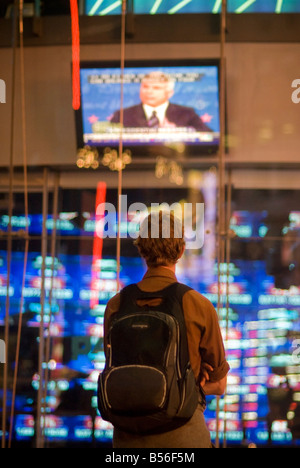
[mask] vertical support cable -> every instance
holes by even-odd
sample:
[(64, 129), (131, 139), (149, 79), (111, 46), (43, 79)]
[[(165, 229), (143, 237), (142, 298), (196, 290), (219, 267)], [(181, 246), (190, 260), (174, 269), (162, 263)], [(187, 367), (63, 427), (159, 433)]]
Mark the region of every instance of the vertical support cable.
[[(58, 210), (59, 187), (60, 183), (60, 175), (58, 172), (55, 176), (53, 199), (53, 227), (51, 239), (51, 257), (52, 261), (51, 268), (51, 281), (49, 295), (49, 318), (47, 326), (45, 330), (45, 373), (43, 399), (42, 411), (46, 418), (47, 410), (47, 396), (48, 384), (50, 376), (50, 372), (49, 365), (51, 350), (51, 333), (52, 311), (53, 291), (54, 287), (55, 269), (56, 248), (57, 232)], [(43, 431), (42, 436), (42, 443), (44, 446), (45, 434)]]
[(7, 393), (7, 388), (9, 357), (8, 351), (9, 337), (9, 320), (10, 298), (10, 281), (11, 267), (12, 245), (12, 226), (13, 204), (13, 187), (14, 165), (14, 141), (15, 99), (16, 75), (16, 63), (17, 41), (17, 18), (18, 0), (15, 0), (13, 11), (13, 25), (12, 46), (13, 50), (12, 59), (12, 73), (11, 106), (11, 117), (10, 150), (9, 173), (9, 202), (8, 215), (9, 219), (7, 245), (7, 284), (5, 314), (5, 321), (4, 336), (5, 348), (6, 362), (3, 367), (3, 388), (2, 411), (2, 438), (1, 445), (5, 449), (6, 441)]
[(117, 291), (121, 290), (120, 289), (120, 270), (121, 248), (121, 234), (122, 208), (121, 204), (123, 169), (123, 135), (124, 113), (124, 80), (125, 58), (126, 34), (126, 20), (127, 0), (123, 0), (122, 3), (121, 35), (121, 80), (120, 113), (120, 128), (119, 151), (118, 183), (118, 222), (117, 245)]
[(226, 111), (225, 105), (226, 93), (226, 73), (225, 54), (226, 32), (227, 1), (228, 0), (222, 0), (221, 28), (220, 51), (220, 140), (219, 157), (218, 161), (219, 165), (219, 205), (218, 209), (219, 213), (219, 225), (218, 238), (219, 254), (223, 262), (225, 258), (224, 253), (224, 239), (226, 231), (225, 195), (225, 162), (226, 140), (226, 123), (225, 119)]
[(44, 168), (43, 195), (43, 219), (42, 242), (41, 251), (42, 257), (41, 280), (41, 302), (40, 300), (41, 308), (40, 317), (39, 340), (38, 372), (39, 377), (39, 381), (37, 401), (37, 408), (35, 426), (36, 424), (36, 448), (43, 448), (43, 437), (45, 422), (45, 416), (42, 411), (43, 409), (44, 381), (44, 371), (45, 349), (45, 343), (44, 336), (45, 330), (44, 323), (45, 301), (45, 274), (47, 250), (47, 227), (46, 225), (48, 213), (48, 169)]
[[(227, 267), (226, 284), (226, 316), (225, 339), (225, 343), (228, 344), (229, 332), (229, 316), (230, 304), (229, 300), (230, 290), (230, 273), (231, 251), (231, 236), (230, 225), (231, 215), (232, 193), (232, 183), (231, 170), (229, 170), (228, 175), (227, 188), (228, 186), (227, 195), (227, 199), (226, 222), (226, 263)], [(226, 401), (227, 397), (227, 385), (224, 396), (224, 427), (223, 448), (227, 448), (227, 439), (226, 435), (227, 431), (227, 405)], [(228, 348), (225, 348), (226, 353)]]
[(28, 184), (27, 161), (27, 151), (26, 128), (26, 113), (25, 90), (25, 77), (24, 54), (23, 21), (24, 0), (19, 0), (19, 23), (20, 45), (20, 69), (21, 91), (21, 105), (22, 127), (23, 157), (24, 187), (24, 210), (26, 223), (25, 230), (25, 238), (24, 261), (22, 282), (21, 297), (20, 301), (16, 349), (12, 396), (9, 438), (8, 447), (11, 448), (13, 424), (14, 422), (14, 416), (16, 392), (17, 381), (19, 365), (19, 360), (22, 324), (22, 319), (24, 300), (24, 291), (27, 267), (29, 246), (29, 218), (28, 195)]
[[(225, 261), (225, 240), (226, 232), (225, 209), (225, 159), (226, 137), (226, 123), (225, 119), (226, 111), (225, 105), (226, 93), (226, 80), (225, 57), (226, 31), (227, 9), (227, 0), (222, 0), (222, 6), (220, 28), (220, 142), (218, 163), (219, 169), (219, 184), (218, 207), (218, 234), (217, 238), (218, 260), (218, 309), (219, 319), (221, 316), (221, 310), (223, 309), (224, 293), (222, 290), (222, 285), (220, 279), (222, 273), (220, 267)], [(217, 397), (216, 424), (216, 447), (219, 448), (219, 430), (220, 420), (219, 416), (220, 408), (220, 397)]]

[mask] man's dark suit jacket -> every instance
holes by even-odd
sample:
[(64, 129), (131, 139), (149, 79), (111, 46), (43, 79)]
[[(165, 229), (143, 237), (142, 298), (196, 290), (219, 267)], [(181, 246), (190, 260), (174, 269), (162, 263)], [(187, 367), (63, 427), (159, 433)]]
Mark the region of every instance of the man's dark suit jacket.
[[(196, 131), (213, 132), (201, 119), (192, 108), (170, 103), (166, 112), (166, 119), (177, 127), (187, 127), (195, 129)], [(148, 127), (148, 123), (142, 104), (124, 109), (124, 127)], [(120, 111), (116, 111), (111, 119), (111, 123), (120, 123)]]

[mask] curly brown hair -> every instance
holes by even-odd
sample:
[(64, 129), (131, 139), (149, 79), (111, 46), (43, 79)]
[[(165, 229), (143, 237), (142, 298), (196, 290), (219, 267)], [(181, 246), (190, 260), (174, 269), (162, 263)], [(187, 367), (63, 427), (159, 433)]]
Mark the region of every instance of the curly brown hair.
[(140, 254), (145, 260), (148, 267), (167, 266), (176, 264), (181, 256), (185, 246), (183, 223), (170, 212), (162, 210), (158, 212), (150, 213), (141, 224), (139, 236), (134, 243), (138, 248)]

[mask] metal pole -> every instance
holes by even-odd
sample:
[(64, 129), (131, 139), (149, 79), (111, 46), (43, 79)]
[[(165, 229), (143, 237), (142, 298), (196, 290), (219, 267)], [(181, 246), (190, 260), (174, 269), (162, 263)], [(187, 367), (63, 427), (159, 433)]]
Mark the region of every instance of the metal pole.
[[(226, 226), (227, 226), (226, 233), (226, 263), (227, 267), (226, 284), (226, 318), (225, 339), (225, 343), (228, 344), (229, 320), (229, 316), (230, 304), (229, 300), (230, 290), (230, 272), (231, 250), (231, 235), (230, 226), (231, 214), (232, 192), (232, 188), (231, 171), (229, 171), (228, 176), (228, 180), (227, 185), (228, 189), (227, 194), (227, 203)], [(227, 385), (224, 396), (224, 427), (223, 448), (227, 448), (227, 440), (226, 436), (227, 428), (227, 406), (226, 402), (227, 394)], [(227, 348), (224, 349), (227, 351)]]
[(21, 340), (22, 322), (24, 299), (24, 291), (26, 276), (28, 258), (29, 244), (29, 221), (28, 192), (27, 154), (26, 125), (26, 114), (25, 91), (25, 77), (24, 54), (23, 25), (23, 9), (24, 5), (23, 0), (19, 0), (19, 21), (20, 43), (20, 68), (21, 90), (21, 104), (22, 126), (23, 158), (24, 186), (24, 209), (26, 222), (25, 233), (24, 265), (23, 270), (22, 286), (20, 303), (19, 314), (17, 338), (17, 343), (15, 357), (15, 365), (13, 383), (12, 400), (11, 407), (10, 426), (8, 447), (11, 447), (14, 418), (15, 402), (17, 381), (19, 364), (20, 344)]
[(13, 46), (12, 63), (12, 80), (11, 103), (11, 123), (10, 146), (9, 182), (9, 204), (8, 213), (9, 219), (7, 245), (7, 281), (6, 306), (4, 336), (6, 361), (3, 368), (3, 388), (2, 411), (2, 448), (5, 448), (6, 440), (7, 395), (9, 355), (8, 356), (9, 333), (9, 320), (10, 298), (10, 281), (11, 267), (12, 245), (12, 227), (13, 201), (13, 187), (14, 165), (14, 140), (15, 100), (16, 65), (16, 52), (17, 46), (16, 42), (17, 38), (17, 18), (18, 0), (15, 0), (13, 11), (13, 33), (12, 42)]
[(126, 35), (126, 16), (127, 0), (123, 0), (122, 5), (122, 13), (121, 36), (121, 94), (120, 101), (121, 99), (120, 112), (120, 128), (119, 151), (119, 156), (118, 179), (118, 222), (117, 245), (117, 291), (121, 290), (120, 289), (120, 268), (121, 246), (121, 215), (122, 211), (121, 202), (122, 187), (123, 165), (123, 134), (124, 112), (124, 108), (123, 104), (124, 100), (124, 79), (125, 57)]
[[(217, 238), (218, 250), (218, 307), (217, 305), (219, 319), (221, 315), (220, 312), (223, 308), (224, 295), (223, 293), (220, 279), (221, 273), (220, 267), (225, 261), (225, 239), (226, 233), (225, 210), (225, 145), (226, 141), (225, 108), (225, 91), (226, 81), (225, 58), (226, 30), (227, 8), (227, 0), (222, 0), (222, 5), (220, 31), (220, 142), (218, 163), (219, 177), (218, 213), (218, 234)], [(220, 420), (219, 416), (220, 408), (220, 397), (217, 397), (216, 424), (216, 447), (219, 448), (219, 430)]]
[[(47, 394), (50, 371), (49, 366), (50, 355), (51, 339), (51, 332), (52, 310), (53, 292), (55, 272), (56, 245), (57, 237), (58, 204), (59, 188), (60, 179), (60, 175), (58, 172), (55, 177), (55, 182), (53, 198), (53, 227), (51, 239), (51, 253), (52, 263), (51, 267), (52, 269), (50, 290), (49, 293), (49, 319), (46, 332), (45, 362), (45, 380), (44, 384), (43, 409), (44, 414), (46, 415), (47, 403)], [(44, 431), (42, 435), (43, 442), (45, 437)]]
[(43, 201), (43, 219), (42, 242), (41, 255), (42, 253), (41, 283), (41, 302), (40, 300), (41, 308), (40, 317), (39, 340), (39, 354), (38, 367), (39, 381), (37, 403), (36, 422), (35, 420), (36, 428), (36, 448), (43, 448), (43, 436), (45, 421), (45, 414), (42, 414), (43, 404), (44, 370), (45, 353), (44, 328), (45, 296), (45, 274), (47, 250), (47, 228), (46, 224), (48, 213), (48, 169), (45, 167), (44, 172)]

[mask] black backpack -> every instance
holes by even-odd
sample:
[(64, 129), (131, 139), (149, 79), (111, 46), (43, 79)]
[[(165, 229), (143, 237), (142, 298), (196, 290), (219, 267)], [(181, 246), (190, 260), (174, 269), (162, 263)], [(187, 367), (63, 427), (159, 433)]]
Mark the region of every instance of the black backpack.
[[(112, 316), (108, 333), (108, 353), (105, 368), (98, 379), (98, 409), (103, 419), (112, 423), (114, 427), (127, 432), (142, 434), (152, 434), (166, 432), (183, 425), (193, 416), (199, 400), (199, 388), (190, 365), (186, 329), (182, 306), (183, 295), (191, 288), (179, 283), (174, 283), (163, 290), (151, 293), (141, 291), (137, 285), (131, 285), (123, 289), (119, 311)], [(161, 298), (159, 306), (140, 307), (136, 301), (151, 298)]]

